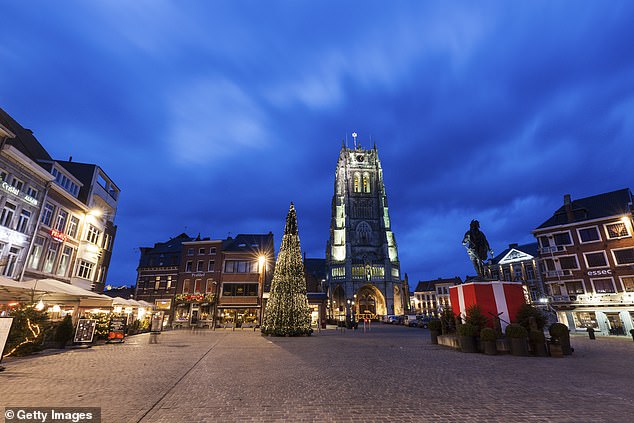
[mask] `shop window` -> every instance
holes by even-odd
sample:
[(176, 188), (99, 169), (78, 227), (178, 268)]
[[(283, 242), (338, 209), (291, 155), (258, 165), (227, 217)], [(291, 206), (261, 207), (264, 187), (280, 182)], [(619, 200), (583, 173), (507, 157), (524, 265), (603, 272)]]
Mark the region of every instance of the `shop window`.
[(598, 325), (595, 312), (574, 312), (573, 316), (575, 327), (580, 329), (589, 328), (591, 327), (598, 330)]
[(600, 235), (597, 226), (593, 227), (578, 229), (578, 232), (581, 243), (586, 243), (590, 242), (599, 241), (600, 239)]
[(617, 223), (609, 224), (605, 225), (606, 232), (609, 239), (616, 239), (630, 236), (626, 224), (622, 222)]
[(595, 293), (599, 294), (608, 293), (616, 293), (612, 278), (604, 278), (600, 279), (591, 279), (594, 289)]
[(634, 292), (634, 276), (623, 276), (625, 277), (621, 277), (621, 282), (625, 291), (628, 292)]
[(587, 253), (584, 254), (586, 262), (589, 268), (601, 267), (605, 267), (608, 265), (606, 257), (604, 251), (599, 251), (601, 252)]
[(634, 248), (625, 248), (627, 249), (612, 250), (617, 265), (625, 265), (634, 263)]

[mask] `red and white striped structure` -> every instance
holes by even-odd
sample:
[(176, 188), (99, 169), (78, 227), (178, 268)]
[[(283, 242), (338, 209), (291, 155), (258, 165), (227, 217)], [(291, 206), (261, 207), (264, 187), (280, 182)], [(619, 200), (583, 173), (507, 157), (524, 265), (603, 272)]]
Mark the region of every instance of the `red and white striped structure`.
[(450, 299), (454, 315), (461, 315), (464, 319), (467, 308), (475, 304), (480, 306), (485, 316), (490, 317), (492, 322), (494, 317), (501, 313), (500, 316), (502, 329), (503, 331), (509, 322), (514, 322), (516, 314), (521, 305), (525, 304), (525, 298), (522, 282), (484, 281), (482, 282), (472, 282), (450, 287)]

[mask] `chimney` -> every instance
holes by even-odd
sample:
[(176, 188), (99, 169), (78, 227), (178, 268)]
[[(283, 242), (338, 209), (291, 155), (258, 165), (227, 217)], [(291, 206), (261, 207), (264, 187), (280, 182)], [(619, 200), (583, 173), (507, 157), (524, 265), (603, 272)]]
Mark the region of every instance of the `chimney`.
[(571, 202), (571, 195), (569, 194), (565, 194), (564, 197), (564, 207), (566, 214), (568, 223), (572, 223), (575, 220)]
[(511, 243), (510, 245), (509, 243), (509, 248), (516, 248), (518, 247), (518, 243)]
[(69, 157), (68, 161), (71, 162), (72, 162), (72, 156), (69, 156)]

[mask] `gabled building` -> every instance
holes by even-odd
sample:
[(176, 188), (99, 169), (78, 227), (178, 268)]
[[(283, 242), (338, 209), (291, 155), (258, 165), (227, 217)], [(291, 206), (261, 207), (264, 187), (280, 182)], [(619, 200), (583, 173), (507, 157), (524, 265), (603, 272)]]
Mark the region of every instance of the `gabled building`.
[(573, 331), (586, 331), (589, 326), (603, 334), (626, 335), (633, 328), (634, 310), (634, 236), (632, 216), (632, 194), (629, 188), (573, 200), (570, 195), (565, 195), (563, 205), (556, 210), (551, 217), (532, 232), (539, 242), (539, 253), (540, 269), (550, 303), (557, 313), (558, 320), (567, 325)]
[(532, 303), (538, 303), (544, 295), (540, 272), (538, 270), (538, 242), (521, 245), (514, 243), (488, 262), (485, 266), (485, 273), (488, 278), (496, 280), (520, 282), (524, 284), (527, 300)]
[(452, 286), (462, 284), (461, 278), (457, 276), (453, 278), (440, 278), (433, 280), (423, 281), (419, 281), (414, 291), (413, 303), (414, 307), (413, 312), (430, 317), (437, 317), (442, 313), (444, 309), (452, 307), (449, 294), (449, 288)]

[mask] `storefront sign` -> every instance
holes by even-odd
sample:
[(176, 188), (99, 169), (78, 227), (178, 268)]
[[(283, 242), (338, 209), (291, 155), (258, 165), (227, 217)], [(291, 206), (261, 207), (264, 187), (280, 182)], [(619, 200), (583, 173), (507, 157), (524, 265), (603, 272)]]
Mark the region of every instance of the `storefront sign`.
[(2, 182), (0, 185), (4, 190), (16, 196), (18, 196), (20, 192), (17, 188), (11, 185), (6, 182)]
[(96, 326), (96, 319), (79, 319), (76, 330), (74, 339), (74, 343), (92, 343)]
[(192, 277), (204, 277), (205, 275), (205, 273), (203, 272), (199, 272), (197, 273), (192, 273)]
[(34, 206), (36, 206), (38, 205), (38, 201), (34, 198), (28, 195), (25, 195), (23, 200), (30, 204)]
[(108, 336), (108, 342), (123, 342), (127, 326), (127, 316), (113, 316), (110, 320)]
[(3, 353), (12, 323), (14, 317), (4, 317), (0, 319), (0, 361), (1, 363)]
[(38, 206), (38, 200), (28, 195), (20, 195), (20, 190), (17, 188), (11, 185), (6, 182), (1, 182), (0, 186), (3, 190), (16, 196), (26, 202), (34, 206)]
[(56, 240), (61, 242), (65, 242), (67, 240), (67, 236), (62, 232), (55, 229), (52, 229), (50, 232), (51, 237)]
[(612, 270), (610, 269), (602, 269), (604, 270), (600, 270), (588, 271), (587, 274), (589, 276), (595, 276), (608, 275), (612, 275)]

